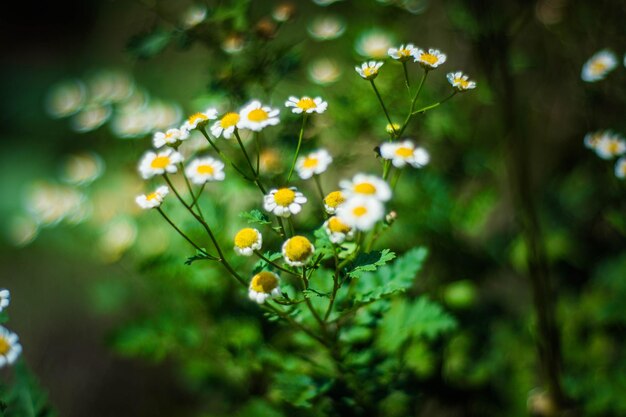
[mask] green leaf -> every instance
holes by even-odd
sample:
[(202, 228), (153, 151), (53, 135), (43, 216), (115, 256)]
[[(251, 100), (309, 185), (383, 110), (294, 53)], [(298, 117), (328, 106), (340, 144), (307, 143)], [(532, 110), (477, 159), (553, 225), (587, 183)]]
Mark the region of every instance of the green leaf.
[(388, 249), (383, 249), (385, 250), (366, 253), (360, 253), (353, 265), (353, 269), (347, 274), (354, 278), (359, 278), (366, 272), (376, 271), (378, 268), (383, 266), (395, 258), (396, 254)]
[(386, 312), (380, 325), (376, 345), (385, 352), (393, 352), (398, 350), (404, 343), (413, 338), (422, 338), (431, 341), (440, 335), (456, 328), (456, 320), (442, 308), (440, 304), (430, 300), (425, 295), (415, 300), (400, 299), (393, 302), (390, 309)]
[(254, 209), (248, 212), (240, 212), (239, 217), (247, 220), (248, 224), (271, 225), (271, 222), (267, 216), (263, 213), (257, 209)]
[(185, 265), (190, 265), (195, 262), (197, 261), (206, 260), (215, 260), (219, 259), (215, 257), (198, 251), (195, 255), (190, 257), (185, 261)]
[(279, 396), (282, 400), (286, 401), (297, 407), (303, 407), (308, 408), (312, 406), (311, 400), (315, 398), (319, 393), (318, 388), (314, 382), (313, 379), (306, 375), (289, 373), (281, 373), (276, 376), (274, 387), (277, 391)]
[(329, 238), (326, 232), (322, 226), (314, 231), (315, 240), (314, 247), (315, 245), (316, 254), (323, 256), (325, 258), (334, 256), (334, 248), (332, 242), (330, 242)]
[(127, 45), (127, 49), (134, 55), (142, 59), (148, 59), (158, 54), (164, 50), (173, 38), (173, 32), (166, 30), (167, 29), (157, 27), (152, 31), (147, 33), (139, 34), (131, 38)]
[[(253, 274), (256, 274), (269, 267), (270, 270), (274, 270), (275, 268), (263, 259), (259, 259), (255, 264), (253, 268)], [(281, 258), (283, 254), (276, 252), (273, 253), (268, 251), (263, 254), (268, 259), (273, 262)]]

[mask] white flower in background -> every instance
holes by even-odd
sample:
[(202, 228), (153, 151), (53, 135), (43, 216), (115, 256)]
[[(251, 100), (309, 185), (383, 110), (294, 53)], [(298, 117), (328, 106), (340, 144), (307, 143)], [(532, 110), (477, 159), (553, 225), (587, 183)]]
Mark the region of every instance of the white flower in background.
[(595, 150), (598, 145), (604, 138), (609, 137), (613, 135), (611, 131), (597, 131), (595, 132), (590, 132), (585, 135), (584, 140), (584, 144), (587, 149)]
[(345, 197), (341, 191), (332, 191), (326, 195), (323, 201), (325, 210), (327, 213), (333, 215), (341, 204), (345, 202)]
[(609, 134), (611, 135), (606, 135), (600, 139), (596, 145), (595, 149), (596, 153), (600, 158), (605, 159), (611, 159), (617, 156), (620, 156), (626, 153), (626, 141), (620, 135), (616, 134)]
[(607, 49), (603, 49), (595, 54), (586, 61), (582, 68), (581, 75), (582, 80), (588, 82), (595, 82), (604, 79), (606, 75), (614, 69), (615, 69), (618, 63), (616, 55), (611, 51)]
[(320, 114), (326, 111), (328, 104), (320, 97), (312, 98), (305, 96), (298, 98), (294, 96), (290, 96), (288, 100), (284, 103), (286, 107), (291, 107), (293, 113), (298, 114), (305, 113), (309, 114), (314, 112)]
[(414, 62), (418, 62), (421, 66), (428, 70), (436, 68), (442, 64), (446, 61), (446, 55), (435, 49), (429, 49), (427, 52), (418, 48), (414, 55)]
[(188, 178), (195, 184), (200, 185), (210, 181), (221, 181), (225, 179), (224, 164), (220, 161), (211, 157), (206, 157), (204, 158), (199, 158), (195, 159), (189, 163), (185, 171)]
[(169, 192), (169, 188), (166, 186), (160, 186), (153, 192), (146, 195), (140, 195), (136, 197), (136, 203), (143, 209), (148, 209), (160, 207), (164, 199)]
[(26, 194), (25, 206), (27, 210), (38, 225), (45, 226), (49, 226), (57, 224), (63, 221), (73, 224), (77, 224), (86, 219), (90, 212), (91, 207), (88, 200), (84, 194), (74, 187), (38, 181), (32, 184), (29, 188)]
[(77, 80), (70, 81), (67, 81), (53, 87), (46, 98), (46, 107), (49, 114), (53, 117), (57, 118), (66, 117), (76, 113), (82, 109), (86, 102), (87, 96), (86, 88), (82, 82)]
[(80, 154), (70, 155), (64, 163), (62, 176), (63, 180), (71, 184), (80, 185), (89, 184), (101, 176), (104, 170), (104, 163), (98, 155), (91, 153), (82, 153)]
[(260, 250), (262, 246), (262, 235), (257, 229), (251, 228), (244, 228), (237, 232), (234, 238), (234, 250), (240, 255), (247, 256), (251, 256), (256, 250)]
[(367, 80), (371, 80), (375, 79), (378, 75), (379, 70), (383, 63), (379, 61), (371, 61), (367, 62), (361, 63), (361, 67), (355, 65), (355, 69), (359, 75), (363, 78)]
[(345, 24), (342, 19), (335, 16), (324, 16), (315, 18), (309, 25), (307, 29), (309, 33), (314, 39), (322, 41), (335, 39), (341, 36), (345, 30)]
[(111, 115), (111, 108), (107, 105), (91, 104), (83, 109), (72, 117), (71, 121), (71, 125), (74, 130), (82, 133), (95, 130), (104, 124), (108, 120)]
[(308, 75), (311, 81), (320, 85), (327, 85), (337, 81), (341, 74), (341, 69), (336, 61), (326, 58), (322, 58), (312, 62), (308, 68)]
[(622, 179), (626, 178), (626, 157), (621, 157), (621, 158), (617, 160), (615, 167), (615, 174), (618, 178)]
[(273, 189), (264, 198), (264, 209), (269, 212), (274, 214), (274, 215), (287, 218), (300, 212), (303, 204), (307, 202), (307, 198), (293, 186), (289, 188)]
[(393, 165), (397, 168), (401, 168), (408, 164), (409, 165), (416, 168), (420, 168), (428, 164), (430, 158), (428, 153), (421, 147), (416, 148), (414, 144), (410, 141), (407, 140), (402, 142), (386, 142), (380, 146), (380, 152), (383, 159), (391, 160)]
[(295, 169), (297, 170), (298, 174), (301, 179), (308, 179), (315, 175), (319, 175), (326, 171), (333, 159), (325, 149), (321, 149), (304, 156), (302, 156), (297, 159)]
[(331, 242), (335, 244), (339, 244), (343, 243), (347, 239), (352, 239), (354, 235), (354, 232), (352, 228), (345, 224), (338, 218), (338, 217), (334, 216), (327, 219), (323, 225), (324, 229), (328, 235)]
[(387, 201), (391, 198), (392, 192), (387, 182), (376, 176), (359, 173), (354, 176), (352, 180), (341, 180), (339, 184), (344, 194), (349, 198), (355, 195), (357, 195), (376, 199), (383, 202)]
[(374, 29), (362, 34), (357, 41), (356, 46), (356, 51), (362, 56), (375, 59), (382, 59), (387, 57), (388, 50), (393, 46), (393, 41), (389, 34), (378, 29)]
[(177, 144), (177, 143), (186, 139), (189, 137), (189, 131), (185, 130), (174, 128), (168, 130), (165, 132), (156, 132), (153, 136), (153, 144), (156, 149), (160, 148), (164, 146), (171, 146)]
[(459, 92), (463, 92), (472, 89), (476, 88), (476, 82), (470, 81), (468, 76), (459, 71), (454, 73), (448, 73), (447, 78), (452, 87), (459, 91)]
[(282, 252), (285, 262), (291, 266), (298, 267), (306, 265), (314, 253), (315, 248), (307, 238), (302, 236), (294, 236), (285, 241), (282, 247)]
[(279, 124), (279, 118), (277, 117), (279, 113), (279, 109), (273, 109), (268, 106), (263, 106), (261, 102), (257, 100), (253, 100), (242, 109), (239, 114), (240, 114), (241, 119), (238, 125), (239, 128), (243, 128), (258, 132), (269, 126), (273, 126)]
[(387, 52), (390, 57), (401, 62), (405, 62), (412, 58), (415, 53), (417, 52), (417, 48), (413, 44), (409, 43), (410, 44), (403, 44), (397, 48), (389, 48)]
[(352, 228), (363, 231), (371, 230), (377, 222), (384, 218), (384, 208), (382, 203), (378, 199), (357, 195), (350, 198), (344, 203), (338, 207), (336, 214), (339, 220), (343, 223)]
[(167, 148), (157, 154), (152, 151), (148, 151), (142, 158), (139, 165), (139, 172), (144, 179), (148, 179), (156, 175), (159, 175), (167, 173), (173, 173), (177, 172), (177, 168), (176, 164), (182, 162), (184, 158), (181, 154), (170, 148)]
[(9, 306), (10, 302), (10, 294), (9, 290), (5, 289), (0, 289), (0, 312), (2, 312), (5, 308)]
[(253, 277), (250, 283), (248, 295), (251, 300), (259, 304), (263, 304), (268, 299), (277, 296), (281, 294), (279, 286), (280, 284), (280, 279), (275, 273), (268, 271), (261, 271)]
[(207, 15), (207, 10), (206, 6), (195, 4), (197, 5), (193, 5), (186, 10), (182, 17), (182, 24), (184, 28), (189, 29), (194, 27), (201, 23), (206, 19)]
[(197, 112), (192, 115), (185, 121), (181, 127), (181, 130), (189, 131), (195, 129), (199, 126), (203, 126), (211, 120), (216, 119), (218, 114), (217, 110), (213, 108), (209, 108), (203, 112)]
[(240, 122), (241, 118), (239, 114), (240, 113), (230, 112), (223, 116), (211, 126), (211, 132), (213, 136), (218, 137), (222, 136), (225, 139), (229, 139), (233, 136), (234, 131), (238, 126)]
[(20, 344), (18, 340), (18, 336), (4, 327), (0, 325), (0, 369), (8, 365), (13, 364), (20, 354), (22, 350), (22, 346)]

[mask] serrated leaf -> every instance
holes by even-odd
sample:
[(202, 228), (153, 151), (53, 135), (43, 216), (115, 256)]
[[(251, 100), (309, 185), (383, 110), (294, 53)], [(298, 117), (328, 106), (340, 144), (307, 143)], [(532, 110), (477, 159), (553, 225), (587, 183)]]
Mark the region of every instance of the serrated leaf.
[(323, 227), (322, 227), (315, 230), (314, 233), (315, 241), (314, 245), (317, 254), (323, 257), (334, 257), (334, 248), (332, 242), (330, 242), (329, 238), (326, 232)]
[(353, 265), (353, 269), (347, 274), (354, 278), (359, 278), (366, 272), (376, 271), (378, 268), (383, 266), (392, 260), (396, 257), (395, 253), (390, 251), (389, 249), (383, 249), (385, 250), (366, 253), (360, 253)]
[(247, 220), (249, 225), (250, 224), (268, 225), (272, 223), (267, 216), (263, 213), (257, 209), (254, 209), (248, 212), (240, 212), (239, 217)]
[(306, 375), (283, 372), (277, 375), (274, 383), (274, 387), (277, 391), (281, 399), (288, 402), (297, 407), (311, 408), (312, 404), (311, 401), (329, 387), (328, 384), (319, 385), (310, 377)]
[(219, 259), (215, 257), (201, 252), (197, 252), (197, 254), (188, 258), (185, 262), (185, 265), (190, 265), (195, 262), (197, 261), (208, 260), (215, 260)]

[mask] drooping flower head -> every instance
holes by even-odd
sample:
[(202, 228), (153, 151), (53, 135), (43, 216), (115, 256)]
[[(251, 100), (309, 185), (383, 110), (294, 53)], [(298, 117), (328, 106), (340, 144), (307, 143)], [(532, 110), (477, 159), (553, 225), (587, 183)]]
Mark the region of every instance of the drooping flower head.
[(295, 167), (301, 179), (310, 179), (314, 174), (318, 175), (326, 171), (333, 159), (325, 149), (320, 149), (305, 156), (302, 156), (297, 159)]
[(269, 126), (273, 126), (279, 124), (279, 117), (278, 119), (279, 109), (274, 109), (268, 106), (263, 106), (261, 102), (257, 100), (253, 100), (242, 109), (239, 114), (241, 119), (238, 124), (238, 127), (248, 129), (254, 131), (260, 131)]
[(262, 235), (257, 229), (251, 228), (243, 228), (235, 235), (234, 240), (234, 250), (240, 255), (247, 256), (251, 256), (255, 250), (260, 250), (262, 246)]
[(193, 114), (185, 121), (181, 127), (181, 130), (190, 131), (199, 127), (206, 125), (209, 121), (217, 118), (217, 110), (214, 108), (210, 108), (202, 112), (198, 112)]
[(168, 130), (165, 132), (156, 132), (153, 136), (153, 144), (156, 149), (160, 148), (164, 146), (173, 146), (182, 141), (188, 138), (189, 134), (187, 130), (173, 128)]
[(427, 52), (421, 49), (417, 49), (413, 56), (414, 56), (414, 62), (418, 63), (427, 70), (434, 69), (443, 64), (446, 60), (446, 55), (442, 53), (436, 49), (429, 49)]
[(9, 306), (10, 302), (10, 293), (8, 289), (0, 289), (0, 312), (2, 312), (5, 308)]
[(375, 79), (378, 75), (379, 70), (383, 63), (379, 61), (371, 61), (362, 63), (360, 67), (355, 65), (355, 69), (359, 75), (363, 78), (367, 80), (371, 80)]
[(160, 175), (166, 173), (173, 173), (177, 172), (177, 167), (176, 165), (184, 160), (183, 156), (172, 148), (166, 148), (158, 153), (158, 154), (152, 151), (147, 152), (140, 161), (139, 168), (139, 172), (144, 179), (148, 179), (156, 175)]
[(248, 291), (249, 298), (259, 304), (263, 304), (267, 299), (280, 295), (280, 279), (275, 273), (268, 271), (262, 271), (252, 277), (249, 287), (249, 293)]
[(294, 267), (298, 267), (306, 265), (314, 253), (315, 248), (307, 238), (303, 236), (294, 236), (285, 241), (282, 247), (282, 252), (285, 262)]
[(8, 365), (13, 364), (20, 354), (22, 350), (22, 347), (19, 342), (17, 335), (4, 327), (0, 325), (0, 369)]
[(415, 53), (417, 52), (417, 48), (413, 44), (409, 43), (410, 44), (403, 44), (397, 48), (388, 48), (388, 55), (393, 59), (397, 60), (401, 62), (405, 62), (412, 58)]
[(359, 173), (354, 176), (352, 180), (342, 180), (339, 184), (344, 194), (349, 197), (357, 195), (376, 199), (383, 202), (388, 201), (391, 197), (391, 190), (387, 182), (376, 176)]
[(463, 92), (467, 91), (476, 87), (476, 81), (470, 81), (468, 75), (466, 75), (462, 72), (458, 71), (459, 72), (449, 73), (447, 74), (447, 78), (452, 87), (458, 91)]
[(160, 207), (165, 197), (169, 192), (169, 188), (166, 186), (160, 186), (153, 192), (146, 195), (140, 195), (136, 197), (136, 203), (143, 209), (149, 209), (153, 208)]
[(328, 235), (329, 239), (332, 243), (339, 244), (343, 243), (347, 239), (351, 239), (354, 235), (354, 230), (350, 227), (344, 223), (336, 216), (331, 216), (323, 225), (324, 229)]
[(429, 155), (422, 147), (416, 147), (411, 141), (407, 140), (402, 142), (386, 142), (380, 146), (380, 152), (383, 159), (390, 160), (394, 167), (401, 168), (408, 164), (409, 165), (416, 168), (420, 168), (426, 165), (429, 161)]
[(217, 121), (211, 126), (211, 132), (213, 136), (218, 137), (222, 136), (225, 139), (230, 139), (241, 120), (239, 113), (233, 112), (229, 112), (224, 115)]
[(609, 72), (616, 68), (618, 63), (616, 55), (611, 51), (606, 49), (598, 52), (588, 59), (583, 66), (581, 72), (581, 77), (583, 81), (590, 82), (595, 82), (604, 79)]
[(356, 195), (351, 197), (337, 209), (337, 218), (346, 225), (357, 230), (366, 231), (371, 230), (377, 222), (381, 220), (384, 216), (384, 208), (382, 203), (377, 199), (361, 195)]
[(191, 161), (186, 168), (185, 172), (190, 181), (195, 184), (201, 185), (209, 181), (221, 181), (225, 179), (224, 164), (220, 161), (211, 157), (205, 157), (203, 158), (198, 158)]
[(294, 96), (290, 96), (288, 100), (284, 103), (286, 107), (291, 107), (293, 113), (298, 114), (305, 113), (309, 114), (314, 112), (320, 114), (326, 111), (328, 104), (320, 97), (312, 98), (305, 96), (298, 98)]
[(307, 198), (294, 187), (285, 188), (275, 189), (271, 190), (264, 198), (264, 209), (269, 212), (274, 214), (274, 215), (287, 218), (300, 212), (303, 204), (307, 202)]
[(339, 206), (345, 201), (345, 197), (341, 191), (333, 191), (326, 195), (323, 201), (325, 210), (329, 214), (334, 214)]

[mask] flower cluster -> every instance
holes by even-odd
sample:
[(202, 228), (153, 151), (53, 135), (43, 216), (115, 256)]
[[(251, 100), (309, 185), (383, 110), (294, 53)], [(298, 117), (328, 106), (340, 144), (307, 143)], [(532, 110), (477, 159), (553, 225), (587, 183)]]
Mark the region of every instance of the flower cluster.
[(606, 160), (610, 160), (620, 156), (615, 165), (615, 174), (618, 178), (622, 179), (626, 178), (626, 148), (626, 140), (620, 135), (609, 130), (605, 131), (601, 131), (591, 132), (586, 135), (584, 139), (584, 143), (587, 148), (594, 151), (597, 155), (599, 157)]
[[(0, 369), (15, 362), (21, 353), (22, 349), (18, 336), (3, 326), (0, 326)], [(10, 292), (6, 289), (0, 289), (0, 312), (10, 305)]]

